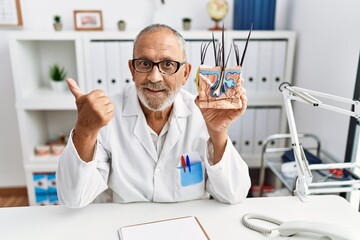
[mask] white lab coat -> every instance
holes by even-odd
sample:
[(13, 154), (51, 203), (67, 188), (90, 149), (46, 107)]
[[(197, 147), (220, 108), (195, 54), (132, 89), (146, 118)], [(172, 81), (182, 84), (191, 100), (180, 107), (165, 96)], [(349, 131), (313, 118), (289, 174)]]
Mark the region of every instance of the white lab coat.
[[(112, 191), (112, 201), (123, 203), (144, 201), (165, 202), (173, 202), (184, 201), (208, 197), (208, 192), (219, 201), (229, 203), (237, 203), (246, 197), (250, 186), (250, 180), (247, 166), (231, 143), (230, 139), (228, 139), (225, 152), (220, 162), (212, 166), (208, 161), (212, 146), (208, 142), (208, 135), (204, 120), (200, 111), (194, 102), (194, 96), (182, 89), (175, 100), (169, 128), (163, 148), (159, 157), (158, 156), (150, 134), (146, 120), (139, 103), (134, 85), (124, 89), (122, 93), (112, 96), (111, 100), (116, 107), (115, 116), (111, 122), (100, 131), (93, 160), (88, 163), (81, 160), (73, 144), (71, 136), (65, 149), (60, 158), (57, 173), (57, 185), (60, 202), (72, 208), (83, 207), (90, 203), (105, 190), (109, 187)], [(184, 170), (181, 166), (181, 156), (187, 154), (192, 157), (191, 162), (199, 162), (202, 172), (190, 174), (199, 174), (198, 178), (199, 182), (183, 186), (182, 175)]]

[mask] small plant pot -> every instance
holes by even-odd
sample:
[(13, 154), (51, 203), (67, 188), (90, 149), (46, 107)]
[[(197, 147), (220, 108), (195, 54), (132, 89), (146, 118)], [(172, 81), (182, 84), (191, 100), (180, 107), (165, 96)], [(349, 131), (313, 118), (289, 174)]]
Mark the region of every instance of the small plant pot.
[(67, 84), (65, 80), (63, 81), (56, 81), (50, 80), (50, 85), (52, 90), (59, 92), (62, 92), (66, 90), (67, 86)]
[(121, 31), (125, 31), (126, 25), (127, 24), (123, 21), (119, 22), (118, 23), (118, 30)]
[(61, 31), (63, 26), (62, 23), (54, 23), (53, 26), (54, 26), (54, 30), (57, 31)]
[(191, 21), (183, 21), (183, 30), (185, 31), (189, 31), (191, 28)]

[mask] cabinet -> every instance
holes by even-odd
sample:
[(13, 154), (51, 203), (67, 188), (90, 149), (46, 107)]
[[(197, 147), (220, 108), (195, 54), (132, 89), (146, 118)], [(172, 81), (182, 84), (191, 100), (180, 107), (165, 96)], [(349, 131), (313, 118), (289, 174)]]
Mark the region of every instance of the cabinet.
[(57, 166), (57, 156), (50, 154), (39, 157), (34, 152), (35, 146), (43, 145), (47, 142), (58, 137), (60, 133), (68, 134), (76, 119), (76, 108), (74, 99), (69, 91), (59, 92), (51, 90), (48, 77), (48, 69), (50, 64), (57, 63), (65, 68), (70, 76), (74, 76), (81, 88), (85, 86), (82, 39), (79, 35), (72, 33), (63, 33), (59, 34), (51, 33), (41, 33), (29, 32), (27, 33), (12, 33), (8, 35), (9, 47), (15, 91), (16, 107), (21, 144), (21, 148), (28, 192), (29, 202), (32, 205), (40, 205), (57, 202), (54, 191), (55, 183), (53, 175)]
[[(43, 201), (39, 200), (36, 193), (45, 192), (50, 196), (54, 189), (54, 183), (53, 175), (57, 166), (58, 156), (50, 155), (39, 157), (34, 154), (35, 147), (43, 144), (63, 133), (67, 136), (74, 125), (76, 118), (76, 107), (74, 99), (69, 91), (59, 92), (51, 90), (47, 75), (49, 65), (55, 63), (65, 67), (69, 76), (73, 77), (78, 83), (79, 87), (85, 91), (101, 88), (110, 93), (117, 91), (127, 84), (133, 84), (127, 62), (132, 56), (133, 41), (137, 33), (133, 32), (55, 32), (51, 33), (39, 32), (18, 32), (8, 34), (9, 45), (16, 100), (16, 106), (20, 135), (23, 160), (27, 184), (29, 200), (31, 205), (57, 203), (49, 198)], [(286, 121), (282, 103), (282, 97), (275, 88), (283, 81), (291, 82), (295, 41), (295, 32), (253, 31), (245, 59), (243, 75), (245, 80), (244, 84), (247, 89), (248, 101), (248, 109), (244, 116), (235, 122), (229, 131), (229, 135), (236, 147), (250, 167), (260, 167), (260, 147), (264, 138), (270, 134), (286, 132)], [(196, 70), (200, 63), (200, 45), (213, 39), (210, 31), (189, 31), (182, 33), (186, 40), (188, 59), (193, 65), (193, 72), (184, 88), (196, 94), (195, 79)], [(225, 48), (227, 53), (233, 41), (238, 44), (241, 55), (247, 37), (248, 31), (225, 31)], [(209, 66), (214, 65), (212, 49), (209, 48), (205, 62)], [(220, 41), (222, 32), (215, 32), (215, 41)], [(228, 63), (234, 66), (235, 60), (233, 51)], [(40, 185), (41, 191), (37, 189)]]

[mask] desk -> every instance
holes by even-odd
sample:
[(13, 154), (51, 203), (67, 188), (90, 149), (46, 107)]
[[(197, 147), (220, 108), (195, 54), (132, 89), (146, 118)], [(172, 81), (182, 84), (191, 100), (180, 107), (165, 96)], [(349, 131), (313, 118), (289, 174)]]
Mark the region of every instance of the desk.
[(260, 239), (276, 239), (272, 236), (268, 237), (246, 228), (241, 223), (242, 216), (249, 212), (262, 213), (285, 221), (292, 220), (307, 220), (324, 221), (346, 226), (360, 233), (360, 214), (343, 198), (336, 196), (325, 196), (310, 196), (308, 202), (302, 202), (296, 197), (249, 198), (238, 204), (233, 205), (223, 204), (213, 200), (202, 200), (179, 203), (165, 203), (101, 204), (93, 204), (81, 209), (68, 209), (63, 206), (44, 206), (34, 207), (0, 208), (0, 239), (53, 239), (84, 239), (88, 240), (95, 239), (118, 240), (117, 229), (121, 226), (169, 218), (192, 215), (198, 218), (211, 239), (217, 240)]

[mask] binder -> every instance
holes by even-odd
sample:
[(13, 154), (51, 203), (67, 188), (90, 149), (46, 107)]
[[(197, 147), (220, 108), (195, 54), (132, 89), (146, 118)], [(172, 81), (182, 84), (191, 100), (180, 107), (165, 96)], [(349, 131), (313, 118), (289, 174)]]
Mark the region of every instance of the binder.
[[(271, 136), (269, 135), (280, 133), (280, 127), (281, 109), (278, 107), (274, 107), (272, 108), (257, 108), (255, 111), (255, 132), (254, 137), (255, 135), (254, 145), (255, 145), (254, 149), (254, 153), (256, 154), (260, 154), (262, 150), (263, 144), (267, 137)], [(279, 142), (272, 142), (274, 143), (270, 143), (270, 147), (279, 147)]]
[(268, 110), (265, 108), (257, 108), (255, 111), (255, 128), (254, 147), (254, 152), (255, 154), (259, 154), (261, 153), (264, 140), (268, 137), (268, 128), (269, 120), (267, 114), (268, 116)]
[(121, 89), (121, 76), (120, 72), (121, 66), (121, 57), (120, 46), (120, 42), (116, 41), (110, 41), (105, 43), (106, 59), (106, 65), (107, 75), (106, 79), (107, 83), (107, 92), (108, 94), (122, 90)]
[(107, 78), (106, 74), (107, 70), (106, 65), (106, 59), (105, 42), (99, 41), (94, 41), (90, 43), (91, 66), (92, 71), (91, 72), (92, 80), (91, 78), (90, 86), (88, 86), (89, 90), (100, 89), (107, 91), (106, 78)]
[[(267, 120), (268, 118), (267, 125), (267, 137), (271, 135), (280, 133), (280, 126), (281, 112), (281, 108), (279, 107), (274, 107), (276, 108), (271, 108), (267, 109)], [(270, 143), (270, 147), (280, 147), (280, 145), (279, 141), (275, 142)]]
[(269, 18), (268, 20), (269, 14), (270, 8), (269, 10), (271, 0), (260, 0), (260, 12), (261, 14), (259, 18), (260, 22), (259, 24), (260, 28), (258, 29), (263, 30), (269, 29), (268, 28), (268, 24)]
[(231, 124), (228, 130), (228, 135), (230, 139), (231, 139), (234, 146), (236, 150), (240, 153), (241, 149), (241, 136), (240, 138), (241, 131), (242, 117), (241, 117), (236, 120), (236, 121)]
[[(191, 44), (191, 63), (193, 64), (194, 70), (195, 71), (191, 71), (191, 74), (188, 81), (188, 84), (190, 84), (189, 89), (190, 92), (196, 95), (197, 95), (196, 82), (196, 75), (197, 67), (200, 66), (201, 62), (201, 45), (202, 43), (206, 43), (206, 41), (200, 41), (192, 41)], [(213, 63), (210, 63), (209, 59), (211, 56), (209, 50), (211, 50), (210, 47), (209, 47), (207, 52), (204, 64), (209, 66), (213, 66)]]
[[(244, 15), (244, 21), (243, 30), (249, 30), (251, 26), (252, 23), (255, 24), (254, 21), (255, 21), (255, 11), (254, 13), (255, 1), (253, 0), (243, 0), (245, 1), (243, 13)], [(256, 30), (255, 25), (253, 26), (253, 30)]]
[(275, 23), (276, 5), (276, 0), (267, 0), (269, 1), (269, 5), (267, 15), (267, 23), (265, 27), (265, 30), (274, 30), (275, 28)]
[[(246, 44), (246, 40), (244, 40), (234, 39), (235, 46), (236, 44), (239, 50), (240, 58), (240, 62), (241, 60), (242, 54), (244, 50)], [(231, 55), (230, 57), (232, 66), (236, 66), (237, 64), (235, 57), (235, 54), (233, 50), (232, 51)], [(246, 62), (248, 57), (247, 53), (246, 56), (244, 60)], [(243, 72), (243, 69), (240, 71)]]
[[(263, 29), (261, 24), (262, 12), (262, 0), (252, 0), (253, 3), (254, 1), (254, 7), (252, 8), (253, 12), (253, 29), (256, 30), (261, 30)], [(267, 1), (269, 0), (265, 0)]]
[(120, 240), (137, 240), (141, 239), (152, 240), (195, 240), (209, 240), (209, 237), (202, 226), (197, 218), (193, 216), (186, 216), (188, 217), (183, 217), (164, 220), (133, 225), (121, 227), (118, 231), (119, 236)]
[(127, 85), (129, 84), (133, 84), (132, 77), (130, 70), (129, 71), (128, 61), (133, 58), (132, 53), (133, 55), (133, 41), (121, 41), (120, 44), (120, 64), (119, 66), (121, 74), (121, 79), (119, 87), (122, 88)]
[[(192, 63), (193, 69), (190, 74), (188, 81), (186, 84), (186, 89), (190, 92), (195, 95), (197, 95), (196, 80), (196, 75), (197, 69), (200, 65), (201, 61), (201, 54), (200, 52), (202, 43), (206, 43), (206, 41), (198, 40), (191, 40), (193, 41), (188, 41), (189, 43), (189, 53), (190, 51), (189, 59), (188, 61)], [(209, 46), (206, 56), (205, 62), (205, 66), (206, 65), (212, 66), (214, 64), (209, 61), (209, 60), (213, 55), (211, 56), (212, 53), (208, 50), (211, 50)]]
[[(242, 71), (242, 75), (244, 79), (244, 86), (249, 93), (251, 92), (255, 92), (256, 90), (256, 86), (258, 79), (257, 80), (258, 72), (258, 63), (259, 45), (259, 41), (253, 41), (249, 40), (248, 47), (244, 61)], [(242, 54), (242, 51), (240, 47), (239, 49)], [(239, 48), (240, 46), (242, 44), (239, 44)]]
[(279, 86), (283, 81), (284, 83), (285, 73), (286, 58), (287, 41), (285, 40), (281, 40), (277, 41), (273, 41), (273, 46), (272, 69), (272, 73), (270, 79), (270, 92), (273, 93), (279, 93)]
[(45, 173), (34, 173), (33, 176), (33, 184), (35, 192), (35, 195), (47, 195), (48, 193), (48, 187), (47, 174)]
[[(192, 60), (192, 49), (191, 47), (192, 41), (188, 40), (186, 40), (186, 46), (187, 62), (190, 62), (192, 65), (192, 69), (189, 77), (186, 83), (186, 84), (182, 87), (188, 91), (193, 93), (194, 92), (192, 88), (194, 87), (191, 85), (195, 84), (191, 79), (195, 78), (197, 69), (198, 66), (194, 65), (194, 63)], [(197, 91), (196, 94), (197, 96)], [(196, 90), (196, 87), (195, 88)]]
[(255, 112), (254, 108), (248, 108), (242, 117), (241, 126), (241, 132), (240, 137), (241, 135), (241, 140), (240, 153), (243, 154), (253, 154), (254, 150), (254, 138), (255, 118)]
[(243, 10), (242, 12), (243, 6), (244, 1), (238, 0), (234, 0), (234, 9), (233, 22), (233, 26), (234, 30), (238, 30), (242, 29), (242, 25), (241, 25), (243, 21), (242, 16), (243, 18)]
[(275, 16), (276, 4), (276, 0), (234, 0), (234, 17), (233, 21), (234, 29), (241, 30), (249, 30), (252, 22), (254, 24), (253, 29), (256, 30), (274, 30)]
[(270, 91), (272, 67), (272, 50), (273, 44), (272, 46), (272, 41), (259, 41), (258, 68), (258, 72), (256, 84), (256, 88), (257, 92), (262, 93), (269, 93)]
[(49, 173), (47, 174), (47, 178), (48, 194), (51, 195), (57, 195), (57, 187), (56, 174), (54, 173)]

